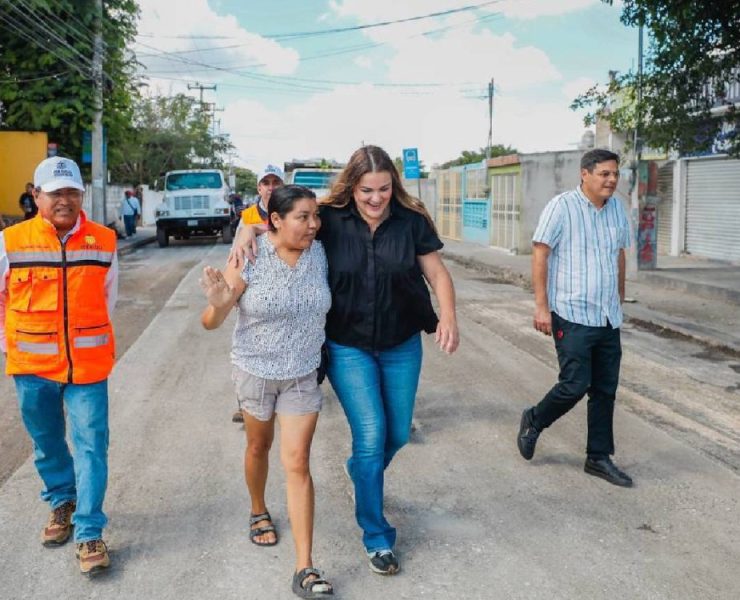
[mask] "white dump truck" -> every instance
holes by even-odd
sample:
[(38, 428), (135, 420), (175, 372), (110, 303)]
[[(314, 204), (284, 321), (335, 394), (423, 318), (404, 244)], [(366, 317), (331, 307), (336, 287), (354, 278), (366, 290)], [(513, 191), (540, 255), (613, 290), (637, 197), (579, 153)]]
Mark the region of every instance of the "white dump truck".
[(228, 198), (230, 190), (222, 171), (215, 169), (199, 169), (195, 170), (179, 170), (166, 172), (164, 183), (164, 195), (161, 203), (155, 208), (156, 230), (157, 240), (160, 247), (167, 247), (170, 235), (177, 239), (187, 239), (195, 235), (212, 236), (221, 235), (224, 243), (232, 243), (233, 236), (229, 221), (229, 209)]

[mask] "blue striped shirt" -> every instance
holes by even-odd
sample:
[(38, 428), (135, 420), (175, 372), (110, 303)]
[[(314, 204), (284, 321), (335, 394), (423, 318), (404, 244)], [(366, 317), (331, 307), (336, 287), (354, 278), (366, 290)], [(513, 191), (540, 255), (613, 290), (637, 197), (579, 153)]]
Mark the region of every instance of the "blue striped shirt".
[(618, 198), (612, 196), (599, 210), (586, 198), (580, 187), (552, 198), (543, 211), (532, 241), (545, 244), (552, 249), (548, 261), (548, 274), (547, 289), (549, 308), (568, 321), (588, 326), (606, 326), (607, 320), (615, 329), (623, 323), (623, 317), (618, 288), (618, 262), (619, 250), (630, 246), (630, 226), (623, 207)]

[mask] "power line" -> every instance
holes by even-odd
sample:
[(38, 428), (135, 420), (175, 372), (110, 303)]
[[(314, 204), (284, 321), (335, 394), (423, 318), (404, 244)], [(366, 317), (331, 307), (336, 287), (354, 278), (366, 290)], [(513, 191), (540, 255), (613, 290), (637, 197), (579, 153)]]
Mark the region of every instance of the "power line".
[(39, 15), (35, 13), (34, 9), (23, 0), (16, 0), (17, 4), (23, 5), (26, 9), (25, 11), (14, 3), (10, 5), (11, 10), (15, 11), (19, 18), (24, 20), (30, 26), (50, 36), (59, 43), (61, 47), (70, 51), (82, 60), (83, 65), (86, 62), (91, 63), (91, 59), (83, 54), (63, 37), (54, 29)]
[[(78, 17), (71, 12), (66, 13), (64, 20), (59, 19), (58, 14), (52, 14), (49, 8), (44, 6), (38, 5), (38, 10), (45, 10), (48, 15), (53, 18), (56, 24), (60, 27), (62, 31), (73, 36), (83, 42), (88, 42), (92, 49), (92, 45), (90, 41), (94, 36), (94, 33), (81, 23)], [(29, 1), (23, 0), (16, 0), (17, 3), (23, 5), (29, 12), (33, 13), (36, 9)], [(75, 27), (73, 23), (69, 23), (70, 19), (75, 21), (81, 24), (81, 28)]]
[(368, 24), (339, 28), (301, 32), (278, 34), (262, 34), (262, 37), (270, 39), (284, 40), (325, 35), (383, 27), (390, 25), (415, 21), (444, 16), (461, 12), (465, 12), (501, 2), (501, 0), (489, 0), (489, 1), (473, 5), (468, 5), (463, 7), (400, 19), (384, 21)]
[[(216, 66), (185, 59), (179, 56), (177, 51), (165, 51), (157, 49), (142, 42), (137, 42), (142, 45), (158, 52), (161, 59), (186, 64), (193, 64), (204, 68), (200, 69), (187, 71), (192, 73), (207, 70), (218, 70), (233, 74), (238, 75), (237, 69), (241, 70), (266, 66), (262, 64), (254, 64), (238, 66)], [(345, 81), (319, 80), (314, 78), (308, 79), (286, 76), (281, 77), (264, 75), (253, 73), (252, 76), (264, 78), (268, 81), (306, 81), (310, 83), (317, 82), (340, 85), (355, 85), (363, 83), (368, 83), (382, 87), (410, 87), (456, 85), (465, 85), (463, 84), (421, 83), (415, 84)], [(345, 47), (330, 52), (299, 58), (300, 62), (367, 49), (371, 49), (379, 46), (386, 45), (386, 41)], [(472, 23), (483, 22), (503, 17), (501, 13), (495, 13), (447, 26), (426, 31), (409, 37), (417, 37), (426, 36), (464, 26)], [(183, 71), (163, 70), (148, 71), (152, 74), (165, 73), (183, 73)]]
[(54, 56), (56, 58), (79, 73), (84, 77), (89, 77), (89, 74), (83, 70), (82, 66), (68, 58), (55, 52), (52, 48), (48, 48), (45, 44), (34, 35), (32, 30), (23, 28), (14, 22), (10, 20), (10, 17), (0, 13), (0, 19), (12, 30), (19, 34), (22, 38)]
[(71, 71), (63, 71), (55, 74), (37, 77), (32, 78), (18, 79), (11, 78), (7, 79), (0, 79), (0, 83), (27, 83), (31, 82), (57, 78), (66, 75)]
[[(60, 50), (73, 53), (72, 55), (63, 59), (61, 55), (53, 53), (56, 57), (67, 62), (65, 59), (68, 58), (73, 64), (78, 65), (76, 68), (83, 76), (89, 76), (89, 73), (85, 73), (80, 67), (84, 67), (89, 70), (91, 66), (91, 60), (70, 44), (55, 31), (46, 25), (43, 20), (30, 10), (31, 15), (27, 14), (24, 10), (14, 4), (10, 4), (10, 9), (14, 11), (17, 15), (15, 24), (11, 22), (19, 32), (21, 25), (25, 26), (24, 32), (35, 39), (34, 32), (44, 34), (50, 37), (52, 41), (56, 41)], [(44, 48), (50, 52), (51, 49)]]

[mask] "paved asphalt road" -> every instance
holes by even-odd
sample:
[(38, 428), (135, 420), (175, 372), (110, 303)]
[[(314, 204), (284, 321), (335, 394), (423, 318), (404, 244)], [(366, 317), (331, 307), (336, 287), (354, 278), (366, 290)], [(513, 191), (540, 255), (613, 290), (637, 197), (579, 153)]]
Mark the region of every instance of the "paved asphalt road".
[[(387, 579), (367, 570), (342, 465), (349, 448), (348, 428), (329, 386), (312, 453), (312, 467), (317, 493), (315, 558), (343, 599), (491, 598), (536, 600), (653, 599), (737, 599), (740, 588), (740, 497), (737, 380), (734, 363), (636, 330), (625, 330), (625, 370), (616, 413), (617, 461), (637, 480), (635, 489), (620, 489), (582, 473), (586, 407), (582, 404), (543, 434), (531, 464), (519, 457), (514, 440), (521, 410), (544, 394), (557, 376), (552, 342), (530, 329), (531, 297), (519, 288), (502, 285), (452, 265), (459, 296), (462, 343), (457, 355), (446, 357), (425, 340), (426, 357), (416, 414), (419, 426), (412, 443), (399, 454), (387, 474), (387, 516), (398, 528), (402, 573)], [(231, 320), (218, 332), (203, 331), (197, 318), (204, 303), (197, 283), (202, 263), (188, 273), (161, 310), (120, 360), (112, 377), (110, 479), (106, 506), (111, 520), (107, 533), (114, 565), (110, 572), (91, 582), (78, 573), (71, 545), (50, 551), (37, 542), (48, 509), (37, 499), (39, 484), (30, 459), (0, 488), (0, 599), (88, 598), (227, 599), (289, 598), (293, 555), (276, 447), (268, 490), (269, 505), (283, 538), (275, 548), (257, 548), (248, 542), (248, 504), (242, 476), (243, 431), (229, 420), (235, 403), (227, 365)], [(222, 265), (227, 249), (214, 245), (204, 262)]]

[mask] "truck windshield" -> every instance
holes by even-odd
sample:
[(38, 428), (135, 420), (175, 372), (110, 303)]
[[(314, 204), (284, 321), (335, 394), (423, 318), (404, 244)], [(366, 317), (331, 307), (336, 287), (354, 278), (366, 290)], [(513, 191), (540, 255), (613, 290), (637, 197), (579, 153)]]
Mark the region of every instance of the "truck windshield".
[(219, 189), (223, 187), (221, 174), (217, 172), (201, 172), (197, 173), (189, 172), (187, 173), (172, 173), (167, 176), (166, 183), (166, 191), (174, 191), (188, 189)]
[(324, 171), (310, 171), (296, 170), (294, 174), (293, 181), (294, 184), (304, 186), (310, 189), (325, 189), (330, 188), (333, 180), (336, 176), (338, 172)]

